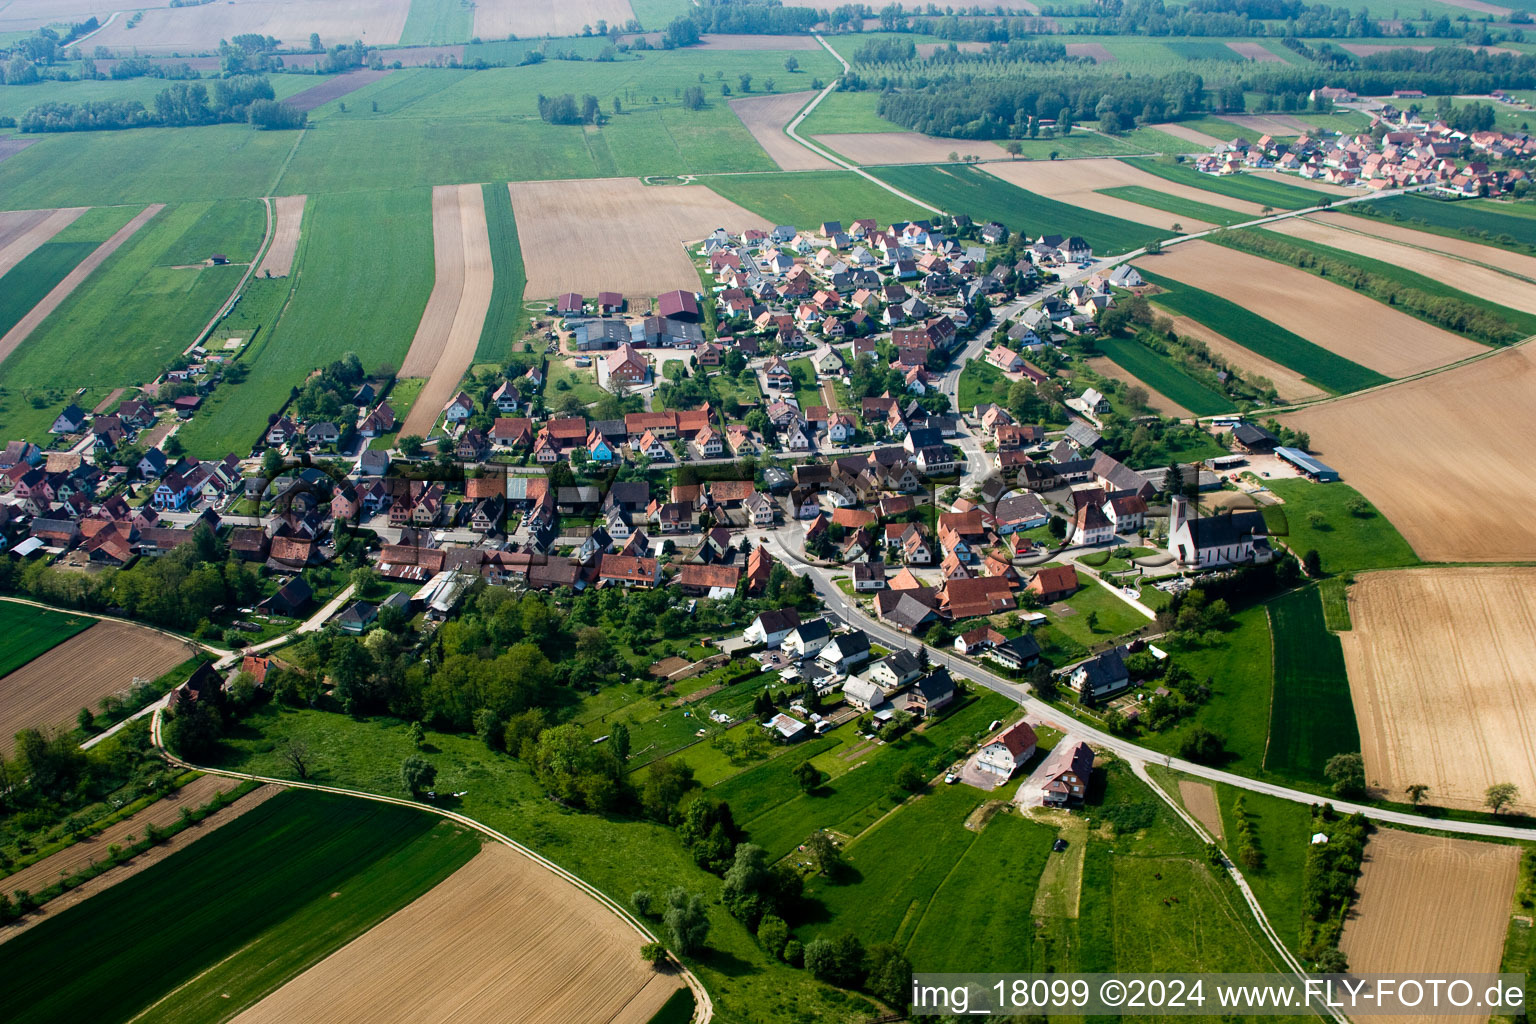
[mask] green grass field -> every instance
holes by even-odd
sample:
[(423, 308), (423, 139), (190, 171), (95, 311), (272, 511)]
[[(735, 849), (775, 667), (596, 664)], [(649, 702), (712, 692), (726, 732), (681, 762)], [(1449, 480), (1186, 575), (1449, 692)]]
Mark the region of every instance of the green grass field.
[(0, 640), (0, 677), (15, 671), (35, 658), (95, 624), (95, 619), (49, 611), (29, 606), (0, 601), (0, 629), (6, 634), (4, 640)]
[(1183, 371), (1168, 359), (1134, 339), (1106, 335), (1095, 340), (1096, 347), (1118, 365), (1164, 396), (1198, 415), (1211, 415), (1235, 411), (1237, 407), (1222, 394), (1209, 388)]
[(1139, 169), (1167, 180), (1212, 192), (1269, 206), (1278, 210), (1299, 209), (1321, 205), (1332, 197), (1326, 193), (1246, 174), (1219, 176), (1200, 173), (1191, 167), (1145, 158), (1136, 158), (1125, 161)]
[[(1050, 616), (1050, 627), (1085, 647), (1091, 647), (1151, 624), (1151, 621), (1107, 589), (1079, 572), (1080, 590), (1063, 603), (1074, 614), (1064, 615), (1055, 612), (1054, 605), (1044, 609)], [(1096, 626), (1090, 627), (1086, 619), (1090, 613), (1096, 614)]]
[(1245, 60), (1223, 42), (1212, 40), (1169, 40), (1164, 43), (1174, 54), (1187, 60), (1211, 60), (1225, 62), (1235, 62)]
[(7, 332), (85, 258), (136, 214), (137, 210), (127, 207), (89, 209), (75, 221), (14, 266), (0, 281), (0, 334)]
[[(1252, 219), (1251, 215), (1171, 195), (1144, 186), (1128, 185), (1097, 190), (1099, 193), (1170, 213), (1177, 216), (1224, 226)], [(1195, 230), (1191, 225), (1184, 224), (1185, 230)]]
[(880, 117), (876, 110), (880, 93), (870, 90), (854, 92), (838, 90), (826, 96), (800, 125), (798, 131), (802, 137), (829, 134), (892, 132), (905, 131), (902, 126)]
[(462, 43), (468, 41), (473, 33), (474, 6), (464, 0), (411, 0), (408, 17), (398, 42), (403, 45), (424, 45)]
[(1238, 829), (1233, 806), (1241, 793), (1244, 799), (1246, 815), (1253, 828), (1264, 860), (1258, 869), (1244, 869), (1244, 875), (1281, 940), (1293, 951), (1300, 950), (1302, 917), (1301, 883), (1306, 852), (1312, 830), (1310, 810), (1305, 804), (1237, 789), (1217, 782), (1215, 788), (1229, 855), (1236, 855), (1232, 841)]
[(179, 434), (190, 451), (205, 456), (247, 451), (290, 390), (315, 368), (354, 350), (369, 373), (383, 365), (398, 367), (410, 343), (432, 287), (434, 274), (429, 191), (417, 189), (375, 193), (354, 193), (311, 197), (295, 266), (299, 268), (290, 301), (278, 324), (266, 326), (266, 340), (252, 358), (249, 378), (237, 388), (239, 400), (220, 402), (191, 421)]
[[(147, 383), (191, 343), (244, 275), (244, 266), (184, 266), (196, 250), (206, 259), (214, 243), (236, 263), (253, 258), (265, 223), (259, 203), (245, 201), (236, 203), (197, 202), (168, 207), (150, 220), (60, 305), (0, 367), (0, 386), (24, 396), (32, 391), (71, 390), (82, 385), (107, 387)], [(0, 417), (7, 433), (17, 429), (6, 410)]]
[(878, 220), (882, 225), (933, 216), (930, 211), (902, 200), (850, 171), (835, 170), (748, 175), (716, 175), (700, 178), (701, 182), (722, 196), (775, 223), (810, 227), (827, 220), (851, 220), (868, 217)]
[(960, 410), (969, 412), (976, 404), (987, 403), (1001, 404), (1006, 402), (1011, 383), (999, 369), (981, 359), (968, 360), (960, 375), (957, 397)]
[(467, 861), (480, 846), (480, 838), (418, 811), (342, 797), (288, 791), (270, 799), (180, 852), (11, 940), (6, 951), (7, 1018), (16, 1022), (65, 1020), (126, 1021), (152, 1005), (157, 1021), (198, 1022), (224, 1020), (423, 893)]
[(1363, 206), (1380, 212), (1386, 222), (1401, 222), (1416, 229), (1455, 238), (1463, 238), (1527, 253), (1536, 243), (1536, 208), (1509, 201), (1479, 200), (1437, 200), (1418, 195), (1401, 195), (1363, 204), (1342, 207), (1345, 211), (1364, 216)]
[(1177, 314), (1186, 315), (1249, 349), (1301, 374), (1317, 386), (1336, 392), (1347, 392), (1388, 382), (1389, 378), (1335, 354), (1219, 296), (1157, 275), (1139, 264), (1144, 280), (1163, 289), (1152, 301)]
[[(1503, 320), (1524, 335), (1536, 334), (1536, 315), (1513, 309), (1481, 296), (1457, 288), (1453, 285), (1388, 262), (1371, 258), (1312, 241), (1258, 229), (1261, 233), (1321, 257), (1351, 264), (1403, 287), (1415, 289), (1429, 295), (1453, 299), (1485, 311)], [(1225, 236), (1217, 233), (1211, 240), (1221, 244)], [(1315, 269), (1302, 267), (1306, 273), (1315, 273)]]
[(1360, 743), (1340, 641), (1326, 629), (1321, 601), (1315, 588), (1309, 587), (1279, 597), (1268, 604), (1274, 635), (1274, 693), (1265, 766), (1278, 774), (1320, 781), (1325, 763), (1334, 754), (1359, 751)]
[[(1367, 569), (1410, 566), (1419, 564), (1419, 559), (1390, 522), (1355, 490), (1344, 483), (1315, 484), (1303, 479), (1275, 479), (1264, 483), (1285, 501), (1283, 505), (1265, 507), (1272, 535), (1277, 533), (1277, 527), (1287, 532), (1279, 538), (1298, 555), (1314, 548), (1319, 552), (1323, 571), (1331, 575)], [(1346, 507), (1357, 499), (1365, 502), (1366, 515), (1356, 515)], [(1275, 510), (1283, 511), (1283, 517), (1274, 517)]]
[(881, 167), (872, 172), (911, 195), (934, 204), (951, 213), (966, 213), (978, 222), (998, 220), (1014, 229), (1026, 229), (1032, 234), (1056, 233), (1083, 236), (1098, 254), (1116, 254), (1138, 249), (1153, 241), (1172, 237), (1172, 232), (1083, 209), (1028, 192), (976, 168), (964, 165)]
[(522, 335), (529, 318), (523, 306), (526, 275), (508, 188), (505, 184), (494, 183), (483, 186), (494, 275), (493, 291), (475, 357), (476, 362), (501, 362), (508, 358), (514, 344)]

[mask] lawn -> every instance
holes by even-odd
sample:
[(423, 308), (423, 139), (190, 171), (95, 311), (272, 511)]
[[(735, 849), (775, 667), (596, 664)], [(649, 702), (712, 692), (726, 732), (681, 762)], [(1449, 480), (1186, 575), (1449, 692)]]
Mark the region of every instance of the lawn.
[[(1171, 195), (1146, 186), (1128, 185), (1096, 190), (1101, 194), (1121, 199), (1197, 221), (1203, 221), (1223, 226), (1253, 219), (1251, 215)], [(1186, 225), (1186, 230), (1193, 230)]]
[(1400, 221), (1417, 229), (1454, 238), (1464, 238), (1521, 252), (1530, 252), (1536, 245), (1536, 211), (1527, 205), (1506, 201), (1482, 200), (1438, 200), (1419, 195), (1399, 195), (1363, 204), (1351, 204), (1340, 209), (1361, 216), (1378, 216), (1394, 222)]
[(7, 944), (7, 1018), (16, 1022), (66, 1020), (125, 1021), (154, 1004), (156, 1021), (217, 1022), (256, 1000), (423, 893), (467, 861), (481, 845), (479, 837), (418, 811), (343, 797), (289, 791), (276, 796), (167, 859), (18, 936)]
[(1324, 765), (1334, 754), (1359, 751), (1360, 742), (1339, 638), (1326, 629), (1321, 602), (1316, 589), (1309, 586), (1275, 599), (1268, 604), (1274, 636), (1274, 693), (1265, 766), (1280, 775), (1320, 782)]
[(15, 671), (42, 654), (95, 624), (95, 619), (46, 610), (9, 602), (0, 602), (0, 630), (6, 633), (5, 639), (0, 642), (0, 678)]
[(1162, 290), (1151, 297), (1153, 302), (1177, 314), (1188, 316), (1252, 351), (1299, 373), (1317, 386), (1333, 392), (1344, 393), (1389, 382), (1390, 378), (1346, 359), (1267, 320), (1222, 297), (1157, 275), (1141, 265), (1139, 269), (1147, 282)]
[(1240, 790), (1217, 782), (1215, 788), (1229, 855), (1236, 854), (1231, 842), (1238, 829), (1233, 807), (1240, 794), (1244, 799), (1246, 815), (1254, 830), (1264, 862), (1256, 869), (1244, 869), (1244, 875), (1280, 938), (1293, 951), (1299, 951), (1302, 921), (1301, 879), (1311, 832), (1311, 815), (1307, 804)]
[(1133, 339), (1104, 335), (1095, 340), (1096, 347), (1114, 362), (1163, 396), (1199, 415), (1211, 415), (1236, 411), (1236, 406), (1225, 396), (1191, 377), (1166, 357)]
[(530, 318), (523, 306), (526, 277), (508, 186), (492, 182), (483, 186), (494, 277), (493, 291), (475, 357), (476, 362), (502, 362), (508, 358), (514, 344), (523, 334)]
[[(1417, 565), (1420, 561), (1407, 543), (1387, 519), (1357, 491), (1343, 483), (1316, 484), (1302, 479), (1265, 480), (1266, 485), (1286, 503), (1280, 506), (1266, 506), (1263, 510), (1272, 535), (1278, 534), (1286, 545), (1300, 555), (1313, 548), (1319, 552), (1323, 572), (1332, 575), (1359, 570)], [(1363, 503), (1364, 514), (1356, 515), (1347, 507), (1357, 500)]]
[(976, 168), (964, 165), (883, 167), (871, 172), (910, 194), (943, 208), (946, 212), (968, 214), (978, 223), (997, 219), (1005, 224), (1026, 226), (1029, 233), (1056, 233), (1082, 236), (1101, 256), (1123, 253), (1172, 236), (1172, 232), (1080, 208), (1029, 192)]
[(1220, 176), (1201, 173), (1187, 166), (1145, 158), (1132, 158), (1125, 161), (1139, 169), (1167, 180), (1235, 198), (1247, 200), (1279, 210), (1301, 209), (1327, 204), (1333, 197), (1325, 193), (1299, 186), (1246, 174)]
[(425, 188), (384, 192), (311, 196), (297, 258), (292, 296), (276, 322), (266, 321), (266, 341), (250, 357), (250, 376), (238, 388), (239, 401), (223, 401), (198, 416), (179, 433), (189, 450), (204, 457), (247, 451), (290, 392), (313, 369), (355, 350), (368, 372), (383, 366), (398, 367), (413, 337), (434, 280), (430, 194)]
[(982, 403), (1005, 404), (1012, 382), (996, 367), (980, 359), (967, 360), (960, 374), (958, 386), (958, 408), (965, 413)]
[(568, 391), (574, 393), (584, 404), (589, 405), (598, 401), (606, 394), (596, 381), (596, 368), (579, 368), (564, 360), (550, 359), (546, 367), (546, 401), (552, 406)]
[[(206, 259), (214, 243), (236, 263), (253, 258), (265, 225), (261, 206), (252, 200), (230, 203), (199, 202), (167, 207), (142, 227), (55, 310), (0, 367), (0, 386), (22, 395), (91, 386), (109, 387), (144, 384), (160, 374), (170, 361), (188, 347), (238, 283), (245, 270), (243, 266), (187, 267), (194, 245), (203, 252), (196, 260)], [(16, 425), (4, 416), (5, 433), (14, 433)]]
[[(1057, 612), (1055, 604), (1041, 609), (1049, 615), (1051, 627), (1083, 646), (1092, 647), (1151, 624), (1152, 620), (1144, 616), (1103, 586), (1079, 572), (1078, 577), (1081, 589), (1063, 603), (1076, 614), (1062, 615)], [(1096, 626), (1090, 628), (1087, 619), (1090, 614), (1096, 614)]]
[(880, 117), (876, 110), (880, 94), (872, 90), (854, 92), (838, 90), (827, 95), (801, 124), (797, 130), (802, 137), (830, 134), (897, 132), (905, 130), (902, 126)]
[(830, 170), (787, 173), (707, 176), (699, 180), (722, 196), (775, 223), (810, 227), (828, 220), (841, 220), (845, 223), (862, 218), (873, 218), (884, 224), (930, 217), (931, 211), (904, 201), (851, 171)]

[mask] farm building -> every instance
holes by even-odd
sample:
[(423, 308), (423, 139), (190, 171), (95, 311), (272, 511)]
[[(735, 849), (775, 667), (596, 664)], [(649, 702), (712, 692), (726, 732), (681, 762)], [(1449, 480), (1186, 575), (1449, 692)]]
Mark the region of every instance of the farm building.
[(1277, 445), (1274, 449), (1275, 455), (1285, 462), (1291, 465), (1308, 478), (1316, 482), (1337, 482), (1340, 478), (1338, 471), (1305, 452), (1295, 448)]

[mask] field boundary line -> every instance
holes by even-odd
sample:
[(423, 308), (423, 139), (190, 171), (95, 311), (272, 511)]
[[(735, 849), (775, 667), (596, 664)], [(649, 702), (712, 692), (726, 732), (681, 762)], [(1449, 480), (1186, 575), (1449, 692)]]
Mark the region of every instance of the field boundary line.
[[(174, 765), (215, 775), (380, 802), (422, 811), (460, 824), (514, 850), (573, 885), (624, 921), (643, 939), (649, 942), (658, 941), (657, 936), (641, 921), (615, 900), (575, 874), (497, 830), (464, 814), (412, 800), (345, 788), (262, 776), (222, 769), (200, 767), (177, 756), (166, 747), (163, 736), (163, 707), (157, 707), (151, 720), (151, 741), (165, 759)], [(694, 973), (679, 961), (675, 961), (687, 985), (694, 992), (696, 1003), (693, 1024), (707, 1024), (713, 1018), (713, 1006), (707, 991)]]
[(276, 173), (271, 187), (268, 191), (268, 196), (277, 196), (282, 194), (279, 188), (289, 166), (302, 141), (307, 136), (308, 126), (299, 129), (293, 144)]

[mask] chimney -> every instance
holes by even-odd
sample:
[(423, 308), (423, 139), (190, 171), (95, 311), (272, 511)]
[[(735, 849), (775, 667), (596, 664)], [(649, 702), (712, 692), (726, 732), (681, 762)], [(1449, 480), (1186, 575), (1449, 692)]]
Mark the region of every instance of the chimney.
[(1187, 517), (1187, 511), (1188, 499), (1182, 495), (1175, 495), (1172, 500), (1169, 524), (1169, 533), (1170, 539)]

